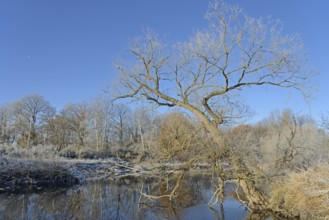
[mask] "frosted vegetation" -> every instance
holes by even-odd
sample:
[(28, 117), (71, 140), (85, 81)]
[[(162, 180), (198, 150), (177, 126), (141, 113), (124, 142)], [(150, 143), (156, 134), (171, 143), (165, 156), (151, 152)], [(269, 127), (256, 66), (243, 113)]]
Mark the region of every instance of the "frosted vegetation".
[[(167, 184), (162, 194), (150, 194), (144, 187), (140, 191), (141, 198), (148, 201), (161, 199), (174, 200), (186, 171), (201, 172), (210, 176), (214, 192), (208, 205), (221, 204), (224, 199), (225, 184), (233, 181), (237, 188), (237, 198), (252, 212), (270, 212), (276, 216), (297, 219), (324, 219), (329, 216), (329, 146), (329, 117), (325, 115), (320, 123), (306, 115), (299, 115), (288, 109), (271, 113), (268, 117), (254, 124), (246, 123), (250, 113), (249, 108), (239, 100), (239, 94), (256, 86), (269, 86), (282, 89), (286, 88), (298, 90), (306, 97), (310, 96), (312, 74), (304, 68), (305, 59), (301, 41), (296, 34), (284, 35), (281, 23), (267, 19), (249, 17), (240, 7), (228, 5), (220, 1), (211, 4), (207, 16), (209, 28), (195, 33), (191, 38), (183, 42), (165, 42), (151, 31), (131, 42), (126, 60), (117, 62), (119, 77), (114, 89), (115, 97), (101, 96), (82, 102), (68, 104), (58, 112), (39, 94), (28, 95), (15, 102), (0, 107), (0, 151), (3, 170), (1, 174), (3, 180), (19, 164), (37, 160), (42, 167), (42, 162), (60, 164), (51, 171), (66, 170), (67, 176), (80, 179), (92, 176), (84, 171), (89, 170), (107, 176), (119, 173), (126, 175), (148, 175), (159, 179), (159, 184), (165, 180)], [(89, 159), (110, 160), (107, 167), (118, 167), (105, 173), (107, 164), (85, 165)], [(76, 161), (74, 165), (78, 170), (71, 169), (69, 164), (72, 159), (85, 159), (82, 163)], [(141, 103), (132, 105), (119, 104), (118, 99)], [(165, 113), (156, 110), (158, 106), (170, 109)]]
[[(45, 173), (52, 171), (63, 176), (76, 174), (72, 166), (77, 164), (67, 162), (74, 158), (81, 163), (89, 159), (108, 160), (113, 157), (132, 162), (123, 166), (141, 166), (149, 170), (163, 168), (169, 172), (157, 173), (161, 178), (169, 178), (176, 183), (178, 175), (169, 174), (171, 170), (203, 168), (210, 175), (217, 176), (216, 172), (218, 160), (222, 160), (225, 169), (234, 177), (234, 173), (230, 172), (229, 162), (218, 153), (218, 146), (209, 138), (209, 134), (198, 120), (183, 112), (176, 110), (162, 114), (146, 107), (132, 109), (126, 105), (118, 104), (113, 106), (109, 99), (98, 97), (78, 104), (69, 104), (62, 110), (56, 113), (48, 102), (38, 95), (29, 95), (11, 104), (0, 107), (0, 129), (2, 181), (7, 169), (12, 173), (14, 169), (23, 175), (28, 172), (31, 178), (32, 170)], [(252, 172), (256, 187), (264, 193), (269, 199), (270, 205), (274, 210), (283, 209), (287, 210), (294, 216), (300, 216), (306, 219), (316, 215), (324, 216), (328, 215), (329, 159), (328, 144), (329, 140), (327, 116), (319, 123), (308, 116), (294, 114), (290, 109), (282, 111), (275, 111), (266, 118), (255, 124), (227, 124), (221, 130), (228, 139), (228, 144), (236, 154), (242, 155), (248, 167)], [(40, 102), (45, 106), (43, 110), (29, 110), (39, 108)], [(36, 102), (25, 103), (28, 99)], [(109, 172), (102, 173), (108, 177)], [(167, 196), (175, 196), (169, 192)], [(31, 119), (36, 118), (35, 123)], [(111, 163), (107, 166), (115, 166)]]

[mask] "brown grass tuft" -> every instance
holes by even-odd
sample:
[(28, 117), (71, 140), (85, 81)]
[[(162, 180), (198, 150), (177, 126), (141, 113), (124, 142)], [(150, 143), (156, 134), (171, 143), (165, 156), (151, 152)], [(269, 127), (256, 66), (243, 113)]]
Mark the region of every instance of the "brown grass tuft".
[(325, 166), (319, 166), (311, 168), (306, 171), (303, 171), (290, 174), (288, 178), (272, 186), (272, 196), (270, 201), (273, 209), (278, 211), (285, 210), (295, 216), (300, 216), (301, 219), (329, 219), (329, 167)]

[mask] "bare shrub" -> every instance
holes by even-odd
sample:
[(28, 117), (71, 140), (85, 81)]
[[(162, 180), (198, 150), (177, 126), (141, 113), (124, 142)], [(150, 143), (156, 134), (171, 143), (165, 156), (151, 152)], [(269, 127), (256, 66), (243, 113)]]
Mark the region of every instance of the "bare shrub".
[(286, 210), (290, 213), (295, 216), (299, 216), (303, 219), (328, 219), (329, 215), (329, 166), (318, 166), (309, 169), (305, 171), (297, 172), (290, 174), (289, 177), (278, 183), (272, 185), (272, 196), (270, 200), (271, 205), (274, 210)]
[(178, 112), (174, 112), (163, 116), (160, 123), (159, 127), (159, 131), (156, 138), (156, 145), (153, 150), (156, 158), (169, 161), (171, 160), (186, 161), (193, 159), (196, 155), (200, 144), (198, 133), (198, 128), (183, 114)]

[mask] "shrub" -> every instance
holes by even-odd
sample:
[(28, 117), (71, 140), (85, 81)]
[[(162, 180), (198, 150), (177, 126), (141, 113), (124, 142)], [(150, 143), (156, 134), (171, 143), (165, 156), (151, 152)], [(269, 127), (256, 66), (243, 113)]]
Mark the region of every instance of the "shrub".
[(156, 137), (155, 141), (154, 152), (152, 152), (156, 158), (161, 160), (161, 161), (165, 160), (172, 161), (170, 160), (186, 161), (192, 158), (196, 155), (197, 148), (201, 145), (200, 140), (198, 136), (198, 130), (193, 124), (184, 114), (178, 112), (174, 112), (163, 116), (159, 126), (159, 131)]
[(300, 216), (301, 219), (329, 219), (329, 167), (323, 165), (321, 166), (313, 167), (305, 171), (297, 172), (290, 174), (288, 178), (272, 186), (272, 196), (270, 200), (273, 210), (286, 210), (290, 213), (295, 216)]

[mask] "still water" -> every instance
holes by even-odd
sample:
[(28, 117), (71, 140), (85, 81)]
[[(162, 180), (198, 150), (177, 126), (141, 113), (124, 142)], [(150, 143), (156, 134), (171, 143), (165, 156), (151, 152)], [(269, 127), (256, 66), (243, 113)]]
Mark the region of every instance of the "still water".
[[(218, 205), (212, 208), (208, 208), (207, 204), (213, 194), (213, 189), (208, 178), (190, 177), (183, 180), (176, 198), (173, 202), (169, 203), (168, 199), (161, 199), (156, 203), (146, 203), (138, 205), (141, 201), (139, 192), (142, 186), (142, 182), (135, 179), (122, 179), (118, 181), (97, 182), (89, 183), (67, 189), (56, 189), (44, 191), (36, 193), (14, 194), (8, 195), (4, 194), (0, 195), (0, 219), (102, 219), (126, 220), (141, 219), (151, 220), (162, 219), (200, 219), (204, 220), (209, 219), (224, 219), (228, 220), (235, 219), (254, 219), (241, 203), (236, 200), (230, 194), (226, 197), (222, 208)], [(227, 191), (233, 190), (231, 186), (227, 186)], [(144, 182), (143, 185), (148, 184)]]

